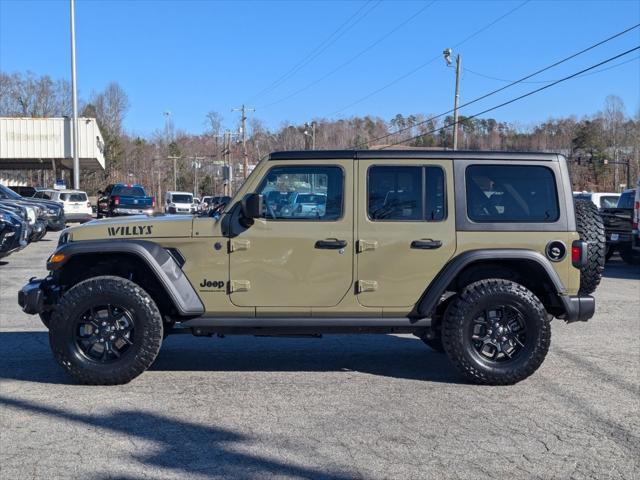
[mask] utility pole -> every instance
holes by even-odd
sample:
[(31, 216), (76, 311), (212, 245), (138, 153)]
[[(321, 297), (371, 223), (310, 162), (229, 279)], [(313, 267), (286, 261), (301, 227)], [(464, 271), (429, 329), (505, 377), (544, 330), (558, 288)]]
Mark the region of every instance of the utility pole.
[(168, 156), (167, 159), (172, 160), (173, 160), (173, 177), (174, 191), (177, 191), (177, 160), (182, 158), (179, 156)]
[[(453, 150), (457, 150), (458, 143), (459, 119), (459, 91), (462, 60), (461, 54), (456, 54), (456, 75), (455, 86), (454, 109), (453, 136)], [(452, 61), (451, 57), (452, 53), (452, 49), (448, 48), (443, 51), (444, 58), (448, 66), (452, 66)]]
[(80, 175), (79, 152), (78, 123), (77, 89), (76, 68), (76, 53), (75, 30), (75, 0), (70, 0), (70, 18), (71, 40), (71, 80), (73, 117), (72, 121), (73, 141), (73, 175), (74, 189), (79, 190), (80, 188)]
[(246, 114), (248, 111), (255, 112), (255, 108), (248, 108), (243, 104), (240, 108), (236, 108), (232, 109), (232, 112), (237, 111), (241, 111), (241, 139), (243, 147), (243, 178), (246, 179), (248, 175), (248, 155), (246, 145), (246, 122), (247, 118)]
[[(310, 137), (311, 139), (311, 149), (314, 150), (316, 149), (316, 122), (312, 120), (311, 124), (307, 123), (305, 123), (305, 128), (303, 132), (305, 136), (305, 148), (308, 149), (308, 143), (307, 138)], [(309, 127), (311, 127), (311, 132), (309, 132)]]
[(200, 162), (201, 160), (205, 160), (205, 157), (195, 156), (196, 157), (192, 157), (194, 170), (194, 195), (195, 197), (199, 197), (198, 192), (198, 169), (201, 168), (202, 164)]

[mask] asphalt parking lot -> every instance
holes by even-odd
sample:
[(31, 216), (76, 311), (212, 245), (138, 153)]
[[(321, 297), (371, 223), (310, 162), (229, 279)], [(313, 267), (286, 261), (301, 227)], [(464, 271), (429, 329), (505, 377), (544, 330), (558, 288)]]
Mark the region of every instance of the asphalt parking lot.
[(49, 233), (45, 240), (0, 261), (0, 479), (31, 478), (135, 479), (140, 478), (396, 478), (400, 479), (439, 478), (639, 478), (640, 438), (640, 269), (627, 266), (616, 258), (608, 265), (597, 296), (597, 314), (589, 323), (568, 325), (554, 321), (551, 351), (541, 369), (526, 381), (512, 387), (481, 387), (464, 384), (445, 358), (410, 336), (326, 336), (322, 339), (286, 339), (245, 337), (199, 338), (183, 335), (168, 338), (154, 366), (130, 384), (116, 387), (78, 386), (56, 365), (49, 350), (47, 334), (37, 317), (23, 315), (16, 303), (16, 290), (32, 276), (44, 274), (44, 261), (56, 244), (58, 235)]

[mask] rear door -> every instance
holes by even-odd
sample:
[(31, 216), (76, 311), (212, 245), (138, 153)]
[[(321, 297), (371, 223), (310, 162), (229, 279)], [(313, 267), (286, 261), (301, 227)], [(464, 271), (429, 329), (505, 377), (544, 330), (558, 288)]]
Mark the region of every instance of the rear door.
[(357, 263), (357, 277), (356, 290), (360, 304), (372, 307), (410, 307), (416, 303), (425, 289), (454, 254), (456, 247), (452, 160), (383, 160), (358, 160), (358, 207), (356, 239)]
[[(322, 160), (297, 164), (291, 161), (270, 162), (270, 167), (255, 191), (264, 197), (264, 217), (255, 220), (251, 226), (230, 240), (230, 261), (231, 301), (238, 306), (273, 307), (330, 307), (338, 304), (345, 295), (351, 291), (353, 279), (353, 160)], [(299, 194), (307, 194), (318, 201), (317, 207), (299, 208), (292, 200)]]

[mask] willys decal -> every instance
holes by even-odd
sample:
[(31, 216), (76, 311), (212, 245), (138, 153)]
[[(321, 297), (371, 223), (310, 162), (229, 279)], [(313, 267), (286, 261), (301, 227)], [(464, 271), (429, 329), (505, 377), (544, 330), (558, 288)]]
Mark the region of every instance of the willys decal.
[(110, 237), (117, 236), (132, 236), (151, 235), (152, 233), (153, 225), (126, 225), (128, 226), (108, 227), (108, 234)]

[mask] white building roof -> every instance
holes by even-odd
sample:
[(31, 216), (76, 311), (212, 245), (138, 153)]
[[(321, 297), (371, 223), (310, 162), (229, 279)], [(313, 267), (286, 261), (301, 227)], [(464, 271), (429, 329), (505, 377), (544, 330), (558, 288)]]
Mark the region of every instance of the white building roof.
[[(70, 118), (16, 118), (0, 117), (0, 170), (44, 169), (51, 169), (51, 159), (57, 160), (57, 167), (61, 166), (65, 168), (71, 169), (73, 165), (73, 158), (71, 145), (72, 133), (72, 124)], [(104, 142), (98, 126), (96, 120), (92, 118), (78, 118), (79, 151), (80, 165), (81, 170), (89, 170), (93, 171), (106, 168), (103, 151)]]

